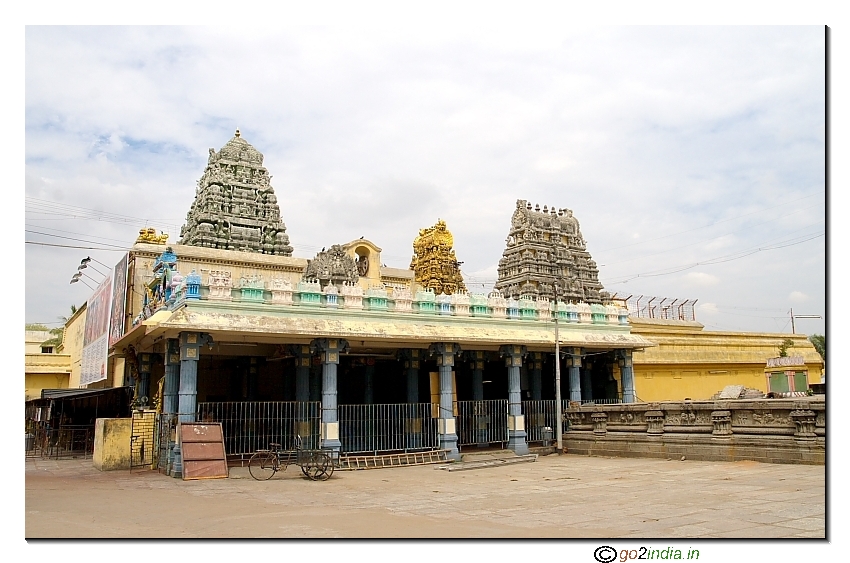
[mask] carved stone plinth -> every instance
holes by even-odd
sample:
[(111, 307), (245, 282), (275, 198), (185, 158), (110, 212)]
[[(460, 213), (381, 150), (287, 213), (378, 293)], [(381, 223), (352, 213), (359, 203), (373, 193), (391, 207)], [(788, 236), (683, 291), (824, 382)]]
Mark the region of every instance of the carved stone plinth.
[(816, 415), (814, 411), (805, 409), (797, 409), (790, 412), (790, 417), (795, 424), (796, 430), (794, 435), (796, 440), (801, 441), (814, 441), (816, 438), (815, 430), (816, 424)]
[(647, 411), (644, 416), (647, 424), (647, 434), (651, 436), (661, 436), (664, 432), (664, 415), (663, 411), (657, 410)]
[(608, 414), (604, 412), (596, 412), (591, 415), (593, 426), (593, 433), (597, 435), (603, 435), (607, 433), (607, 428)]
[(731, 413), (729, 410), (717, 410), (711, 412), (712, 423), (713, 425), (712, 436), (716, 438), (728, 438), (732, 436)]

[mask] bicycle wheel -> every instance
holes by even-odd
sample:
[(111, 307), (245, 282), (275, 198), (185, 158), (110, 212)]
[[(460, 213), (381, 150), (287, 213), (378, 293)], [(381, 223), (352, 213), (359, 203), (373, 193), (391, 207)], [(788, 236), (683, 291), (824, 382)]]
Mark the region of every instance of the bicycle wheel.
[(248, 466), (250, 475), (256, 480), (269, 480), (279, 469), (280, 465), (277, 455), (273, 452), (266, 451), (264, 452), (257, 452), (250, 458)]
[(312, 456), (306, 475), (314, 481), (325, 481), (330, 475), (328, 472), (328, 467), (330, 464), (330, 459), (327, 454), (320, 452), (315, 452)]
[(333, 458), (328, 454), (322, 454), (323, 458), (323, 472), (320, 477), (322, 481), (329, 479), (332, 475), (334, 471), (334, 465)]
[(308, 460), (302, 467), (303, 472), (310, 480), (319, 480), (324, 475), (326, 464), (323, 464), (323, 460), (324, 454), (317, 452), (312, 452)]

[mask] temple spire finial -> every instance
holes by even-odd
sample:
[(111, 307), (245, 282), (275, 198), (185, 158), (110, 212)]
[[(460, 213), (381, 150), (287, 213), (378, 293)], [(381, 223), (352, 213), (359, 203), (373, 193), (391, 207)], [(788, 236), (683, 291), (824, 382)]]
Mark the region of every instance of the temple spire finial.
[(240, 132), (241, 131), (237, 128), (235, 132), (235, 137), (239, 138), (241, 136)]

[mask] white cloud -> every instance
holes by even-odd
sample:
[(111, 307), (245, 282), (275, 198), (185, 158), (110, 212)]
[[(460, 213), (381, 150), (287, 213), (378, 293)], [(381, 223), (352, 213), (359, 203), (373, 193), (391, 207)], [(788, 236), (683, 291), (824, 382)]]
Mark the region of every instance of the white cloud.
[(686, 285), (703, 286), (712, 286), (717, 285), (720, 281), (719, 277), (703, 272), (690, 272), (682, 277)]
[[(449, 27), (415, 31), (384, 24), (362, 34), (359, 26), (264, 29), (259, 33), (199, 27), (27, 27), (25, 32), (26, 196), (137, 218), (139, 223), (122, 224), (27, 213), (26, 223), (65, 236), (130, 245), (145, 221), (182, 225), (210, 147), (221, 148), (239, 126), (245, 138), (263, 152), (296, 255), (312, 256), (319, 247), (364, 236), (382, 247), (387, 265), (407, 268), (417, 230), (447, 220), (463, 270), (494, 278), (516, 199), (573, 209), (607, 290), (706, 299), (723, 306), (785, 307), (791, 287), (811, 297), (807, 307), (824, 306), (824, 239), (699, 267), (699, 272), (640, 278), (635, 275), (669, 270), (793, 238), (801, 228), (823, 229), (824, 205), (824, 43), (822, 27), (600, 27), (594, 28), (469, 26), (458, 20)], [(87, 296), (66, 283), (85, 251), (26, 246), (26, 318), (32, 322), (54, 318)], [(774, 329), (768, 319), (729, 316), (730, 328)], [(117, 263), (118, 253), (91, 251), (101, 262)], [(796, 207), (812, 206), (806, 213), (780, 218)], [(806, 275), (794, 273), (799, 263), (807, 263)], [(28, 240), (60, 241), (27, 233)]]
[(701, 314), (715, 315), (719, 313), (719, 311), (716, 304), (712, 303), (703, 303), (699, 305), (698, 304), (697, 308)]
[(810, 296), (800, 291), (792, 291), (788, 297), (791, 302), (800, 303), (809, 301), (811, 298)]

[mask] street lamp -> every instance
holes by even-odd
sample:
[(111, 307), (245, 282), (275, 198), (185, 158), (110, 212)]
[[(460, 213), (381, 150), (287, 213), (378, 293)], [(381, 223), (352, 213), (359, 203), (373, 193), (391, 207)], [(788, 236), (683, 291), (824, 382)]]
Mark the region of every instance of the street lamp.
[(91, 289), (94, 290), (94, 288), (87, 283), (82, 279), (82, 272), (79, 271), (73, 275), (69, 283), (72, 284), (79, 282), (81, 282)]
[(554, 311), (555, 333), (555, 385), (556, 407), (556, 431), (557, 449), (559, 456), (563, 451), (563, 440), (562, 435), (563, 431), (562, 418), (561, 382), (560, 361), (559, 324), (559, 313), (558, 309), (560, 292), (560, 281), (556, 279), (554, 283), (555, 297)]
[[(90, 266), (93, 269), (100, 274), (105, 276), (106, 274), (98, 270), (97, 268), (90, 264), (93, 260), (91, 257), (87, 257), (82, 259), (78, 267), (78, 271), (86, 268)], [(94, 260), (95, 262), (99, 263), (103, 265), (100, 261)]]

